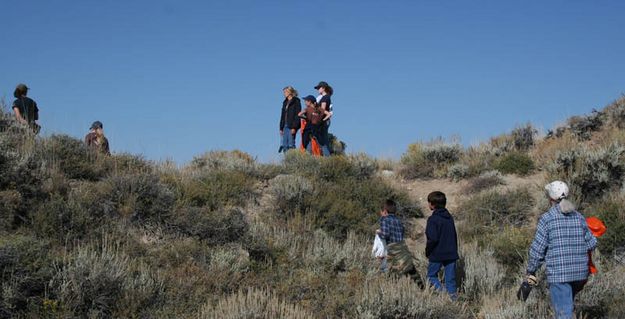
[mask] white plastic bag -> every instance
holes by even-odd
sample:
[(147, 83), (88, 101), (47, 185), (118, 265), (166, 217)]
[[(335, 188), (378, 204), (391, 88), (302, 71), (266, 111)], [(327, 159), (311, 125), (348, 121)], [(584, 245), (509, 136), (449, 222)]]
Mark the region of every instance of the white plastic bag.
[(387, 255), (386, 243), (385, 242), (378, 234), (376, 234), (372, 250), (372, 257), (377, 258), (385, 258)]

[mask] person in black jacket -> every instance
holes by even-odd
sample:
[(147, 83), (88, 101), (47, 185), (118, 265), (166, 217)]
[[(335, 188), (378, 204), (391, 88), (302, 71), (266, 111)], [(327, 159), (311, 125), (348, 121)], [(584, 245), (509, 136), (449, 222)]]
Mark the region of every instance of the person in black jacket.
[(429, 261), (428, 270), (427, 274), (429, 283), (438, 290), (444, 290), (439, 280), (438, 275), (439, 271), (444, 268), (445, 287), (452, 299), (457, 299), (456, 286), (456, 262), (459, 258), (458, 251), (457, 235), (454, 220), (452, 216), (446, 208), (447, 199), (444, 193), (438, 191), (428, 194), (428, 200), (429, 206), (433, 213), (428, 219), (425, 232), (427, 240), (425, 254)]
[(286, 152), (291, 149), (295, 149), (295, 142), (296, 134), (300, 127), (301, 123), (298, 115), (301, 110), (301, 102), (298, 97), (298, 93), (292, 86), (288, 86), (283, 89), (283, 91), (285, 98), (283, 102), (280, 121), (280, 125), (281, 145), (278, 152)]
[(27, 96), (29, 88), (24, 84), (18, 84), (14, 92), (14, 96), (16, 99), (13, 103), (12, 107), (15, 114), (16, 120), (20, 123), (27, 125), (32, 129), (35, 134), (39, 133), (40, 127), (36, 121), (39, 119), (39, 110), (36, 102)]

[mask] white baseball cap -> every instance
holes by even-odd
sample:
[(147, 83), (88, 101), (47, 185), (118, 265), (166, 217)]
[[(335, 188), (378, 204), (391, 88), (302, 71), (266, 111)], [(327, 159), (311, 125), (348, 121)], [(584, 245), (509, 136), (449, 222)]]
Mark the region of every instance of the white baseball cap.
[(567, 184), (561, 181), (555, 181), (550, 183), (545, 186), (545, 190), (546, 190), (548, 195), (552, 200), (557, 201), (564, 199), (564, 198), (568, 197), (569, 193), (569, 188)]

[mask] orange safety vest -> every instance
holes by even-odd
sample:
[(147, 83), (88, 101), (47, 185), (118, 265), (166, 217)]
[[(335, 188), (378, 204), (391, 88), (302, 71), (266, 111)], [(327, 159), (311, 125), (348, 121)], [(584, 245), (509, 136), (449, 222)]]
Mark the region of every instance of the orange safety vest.
[[(586, 218), (587, 225), (592, 234), (597, 238), (602, 236), (607, 230), (607, 228), (603, 222), (598, 218), (593, 216)], [(592, 260), (592, 253), (588, 251), (589, 261), (589, 270), (591, 274), (596, 274), (598, 271)]]
[[(315, 138), (310, 138), (310, 139), (312, 154), (315, 156), (321, 156), (322, 154), (321, 148), (319, 144)], [(303, 143), (304, 137), (304, 130), (306, 126), (306, 121), (302, 119), (301, 122), (301, 137), (302, 143), (300, 148), (302, 153), (304, 153), (307, 151), (306, 148)]]

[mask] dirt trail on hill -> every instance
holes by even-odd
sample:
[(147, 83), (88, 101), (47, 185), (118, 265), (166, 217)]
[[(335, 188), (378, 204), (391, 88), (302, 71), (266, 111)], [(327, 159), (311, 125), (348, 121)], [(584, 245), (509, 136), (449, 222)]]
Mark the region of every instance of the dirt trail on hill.
[[(420, 205), (425, 216), (412, 221), (411, 230), (407, 237), (407, 242), (411, 249), (424, 249), (425, 239), (424, 233), (427, 220), (431, 213), (427, 205), (427, 195), (433, 191), (443, 191), (447, 196), (449, 210), (455, 215), (462, 214), (456, 209), (472, 194), (467, 194), (466, 188), (469, 184), (469, 180), (463, 180), (455, 182), (448, 179), (406, 180), (395, 175), (389, 175), (382, 177), (396, 188), (406, 190), (411, 198)], [(505, 184), (494, 188), (502, 191), (516, 189), (524, 186), (537, 191), (532, 193), (540, 194), (544, 180), (544, 173), (538, 173), (533, 175), (522, 177), (511, 175), (504, 176), (504, 180)]]

